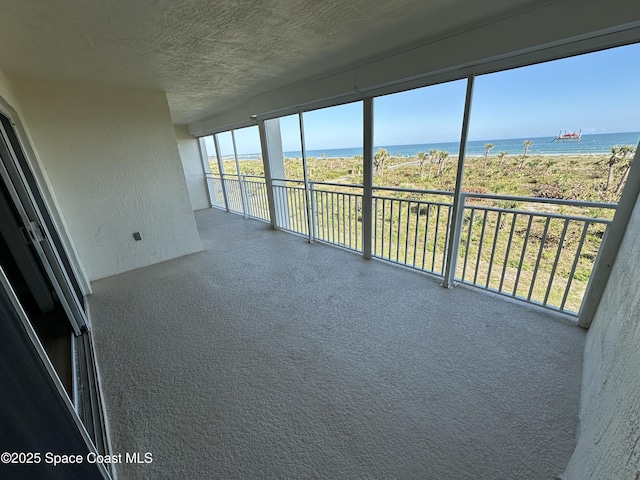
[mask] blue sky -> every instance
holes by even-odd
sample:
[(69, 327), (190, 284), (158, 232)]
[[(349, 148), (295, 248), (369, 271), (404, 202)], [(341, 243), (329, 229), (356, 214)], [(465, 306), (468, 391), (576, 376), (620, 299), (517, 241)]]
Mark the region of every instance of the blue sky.
[[(560, 130), (582, 130), (583, 134), (640, 131), (640, 89), (637, 82), (640, 77), (640, 43), (599, 52), (476, 77), (470, 121), (469, 140), (554, 136)], [(466, 81), (462, 80), (376, 98), (374, 102), (374, 145), (396, 145), (459, 141), (464, 103)], [(306, 148), (310, 150), (337, 148), (362, 147), (362, 102), (349, 104), (304, 113)], [(281, 119), (284, 151), (300, 150), (300, 136), (297, 115)], [(236, 130), (236, 141), (239, 153), (254, 153), (260, 151), (257, 127)], [(230, 133), (219, 135), (223, 155), (232, 154)]]

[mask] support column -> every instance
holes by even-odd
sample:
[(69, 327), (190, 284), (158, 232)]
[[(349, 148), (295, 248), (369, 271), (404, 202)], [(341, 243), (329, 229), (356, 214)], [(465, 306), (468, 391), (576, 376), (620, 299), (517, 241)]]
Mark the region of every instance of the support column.
[(284, 159), (279, 118), (266, 120), (258, 120), (258, 124), (260, 136), (263, 162), (269, 207), (270, 217), (272, 228), (277, 229), (279, 225), (283, 228), (289, 228), (289, 214), (288, 201), (286, 195), (275, 193), (274, 187), (286, 185), (284, 167)]
[(362, 217), (362, 235), (363, 255), (365, 259), (372, 259), (372, 211), (373, 203), (372, 199), (373, 195), (373, 139), (374, 135), (373, 124), (373, 98), (365, 98), (363, 101), (363, 194)]
[(248, 217), (248, 213), (247, 196), (245, 190), (244, 177), (241, 176), (240, 169), (239, 161), (238, 157), (234, 130), (231, 130), (232, 143), (236, 168), (238, 184), (239, 191), (241, 199), (241, 203), (243, 212), (243, 216), (246, 220)]
[(308, 234), (308, 240), (311, 244), (315, 239), (315, 226), (316, 222), (315, 215), (315, 209), (312, 208), (313, 198), (312, 199), (313, 194), (310, 188), (308, 176), (304, 128), (303, 114), (299, 112), (299, 125), (300, 131), (301, 149), (303, 168), (303, 175), (305, 194), (305, 208), (307, 220)]
[(217, 134), (213, 135), (215, 151), (216, 151), (216, 156), (221, 178), (222, 190), (225, 207), (226, 212), (230, 212), (228, 198), (227, 187), (225, 179), (224, 168), (222, 160), (221, 152), (217, 136)]
[(442, 286), (446, 288), (452, 288), (454, 284), (458, 258), (461, 233), (463, 224), (464, 212), (464, 197), (462, 194), (462, 188), (464, 173), (465, 154), (473, 90), (474, 80), (474, 76), (470, 75), (467, 81), (467, 85), (461, 137), (458, 160), (458, 164), (456, 182), (453, 201), (451, 229), (449, 236), (449, 243), (447, 247), (447, 258), (444, 279)]
[(204, 178), (205, 188), (208, 194), (209, 206), (210, 207), (214, 206), (215, 202), (214, 192), (212, 184), (213, 183), (212, 179), (208, 175), (212, 174), (210, 167), (208, 159), (208, 154), (204, 136), (203, 137), (198, 138), (199, 151), (201, 159), (202, 169)]

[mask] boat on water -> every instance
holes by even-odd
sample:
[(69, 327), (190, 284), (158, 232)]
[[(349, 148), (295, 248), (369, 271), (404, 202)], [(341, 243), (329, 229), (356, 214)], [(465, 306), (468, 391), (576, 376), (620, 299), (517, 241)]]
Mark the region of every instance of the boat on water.
[(568, 132), (565, 130), (563, 134), (561, 129), (559, 135), (554, 138), (551, 142), (558, 141), (576, 141), (580, 142), (581, 140), (581, 128), (579, 132)]

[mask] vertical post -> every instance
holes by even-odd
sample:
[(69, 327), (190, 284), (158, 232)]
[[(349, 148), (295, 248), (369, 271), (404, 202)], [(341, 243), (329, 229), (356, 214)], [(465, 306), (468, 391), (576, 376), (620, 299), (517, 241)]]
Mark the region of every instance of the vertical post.
[(373, 175), (373, 138), (374, 134), (373, 127), (373, 98), (365, 98), (363, 101), (363, 194), (362, 217), (362, 235), (363, 255), (365, 259), (372, 259), (372, 219)]
[(243, 180), (241, 176), (239, 162), (236, 145), (234, 130), (231, 130), (232, 142), (233, 146), (234, 156), (236, 167), (238, 184), (244, 218), (247, 219), (247, 210), (245, 190), (245, 186)]
[(474, 82), (474, 75), (470, 75), (467, 80), (467, 85), (461, 137), (458, 161), (457, 175), (453, 201), (451, 229), (449, 235), (449, 243), (447, 247), (447, 257), (443, 287), (450, 288), (454, 286), (462, 227), (464, 215), (465, 198), (462, 193), (462, 188), (464, 173), (465, 154)]
[(271, 120), (266, 120), (259, 119), (258, 124), (260, 139), (266, 188), (271, 228), (277, 229), (277, 223), (276, 210), (273, 186), (271, 166), (271, 160), (269, 144), (272, 136)]
[(215, 203), (214, 191), (210, 184), (212, 184), (213, 180), (209, 178), (211, 171), (208, 159), (208, 154), (204, 136), (199, 138), (198, 137), (199, 152), (201, 160), (202, 168), (204, 179), (205, 187), (208, 197), (208, 203), (211, 208)]
[(312, 231), (312, 237), (314, 241), (317, 236), (317, 212), (316, 201), (314, 193), (314, 184), (309, 181), (309, 191), (311, 206), (311, 215), (313, 219), (311, 223)]
[(299, 123), (303, 169), (303, 175), (305, 194), (305, 201), (308, 232), (308, 239), (309, 243), (313, 242), (315, 238), (314, 236), (315, 232), (315, 217), (313, 214), (309, 189), (309, 183), (307, 165), (306, 151), (304, 131), (304, 124), (302, 111), (299, 114)]
[(226, 212), (230, 212), (229, 205), (227, 187), (225, 179), (224, 166), (222, 160), (221, 152), (218, 139), (217, 134), (213, 135), (216, 156), (220, 173), (221, 182), (222, 186), (222, 190), (225, 207)]
[(242, 182), (244, 190), (245, 197), (246, 213), (245, 218), (247, 217), (251, 218), (252, 216), (252, 210), (250, 198), (250, 189), (246, 179), (246, 175), (242, 175)]

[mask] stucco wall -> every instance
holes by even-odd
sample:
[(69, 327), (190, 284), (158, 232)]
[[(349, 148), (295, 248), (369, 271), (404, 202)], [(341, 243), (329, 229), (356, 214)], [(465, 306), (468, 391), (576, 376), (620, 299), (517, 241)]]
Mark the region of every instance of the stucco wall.
[(83, 294), (91, 294), (91, 287), (85, 269), (80, 260), (74, 244), (69, 235), (56, 198), (51, 191), (49, 180), (44, 172), (36, 155), (32, 148), (32, 143), (27, 126), (23, 122), (20, 105), (15, 96), (11, 82), (7, 76), (0, 69), (0, 108), (6, 109), (5, 114), (9, 116), (14, 123), (14, 127), (22, 145), (44, 200), (48, 207), (51, 218), (55, 226), (60, 239), (63, 244)]
[(577, 447), (562, 479), (569, 480), (637, 480), (640, 474), (640, 244), (640, 197), (636, 203), (608, 283), (588, 334), (585, 352), (581, 407), (581, 425)]
[[(189, 199), (165, 93), (138, 89), (12, 79), (13, 88), (34, 146), (54, 192), (70, 233), (89, 278), (93, 280), (201, 250), (201, 246)], [(132, 232), (140, 232), (143, 240), (138, 242), (133, 239)]]
[(188, 133), (187, 126), (183, 125), (174, 126), (187, 187), (190, 201), (193, 210), (198, 210), (210, 207), (208, 198), (208, 194), (206, 190), (202, 163), (200, 157), (198, 141)]

